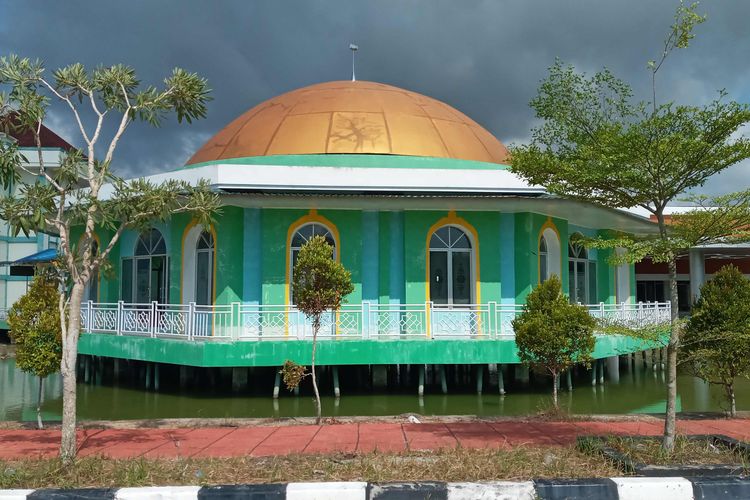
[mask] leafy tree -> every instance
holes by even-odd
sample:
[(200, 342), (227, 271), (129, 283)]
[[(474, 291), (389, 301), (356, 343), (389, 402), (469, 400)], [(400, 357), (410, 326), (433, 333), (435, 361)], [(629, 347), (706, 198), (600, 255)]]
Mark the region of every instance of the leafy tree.
[(746, 239), (750, 234), (745, 228), (750, 220), (750, 191), (711, 198), (695, 196), (690, 199), (701, 205), (702, 210), (672, 218), (673, 227), (668, 227), (669, 220), (664, 212), (669, 203), (681, 198), (690, 190), (702, 186), (709, 177), (749, 157), (750, 141), (737, 133), (750, 119), (750, 110), (747, 105), (727, 100), (724, 91), (711, 103), (701, 106), (656, 103), (656, 75), (668, 55), (675, 49), (688, 47), (694, 26), (706, 19), (695, 12), (696, 4), (686, 7), (681, 3), (659, 59), (648, 64), (652, 79), (654, 102), (633, 102), (631, 87), (605, 69), (589, 78), (557, 61), (531, 103), (542, 124), (533, 130), (530, 144), (511, 148), (512, 170), (531, 183), (545, 186), (551, 193), (611, 208), (642, 207), (653, 215), (658, 225), (654, 235), (640, 237), (620, 234), (602, 237), (585, 243), (594, 248), (619, 248), (624, 251), (613, 257), (612, 263), (636, 262), (649, 255), (656, 263), (668, 263), (672, 317), (671, 332), (667, 346), (668, 358), (667, 404), (663, 444), (666, 450), (673, 450), (676, 426), (676, 372), (680, 333), (677, 302), (677, 258), (695, 245)]
[[(63, 416), (61, 446), (61, 457), (66, 462), (72, 461), (76, 452), (76, 371), (77, 347), (81, 325), (80, 313), (85, 287), (102, 266), (106, 266), (111, 252), (126, 229), (143, 229), (176, 213), (189, 212), (207, 226), (219, 204), (217, 196), (203, 180), (195, 185), (172, 180), (156, 185), (144, 179), (125, 181), (112, 172), (115, 151), (126, 129), (137, 120), (157, 127), (170, 115), (175, 114), (179, 123), (205, 117), (209, 91), (205, 79), (178, 68), (165, 78), (161, 87), (142, 85), (132, 68), (122, 65), (89, 69), (78, 63), (58, 69), (48, 75), (42, 62), (11, 55), (0, 59), (0, 107), (0, 121), (9, 132), (32, 131), (37, 147), (38, 170), (31, 170), (15, 143), (9, 142), (0, 145), (0, 182), (6, 186), (15, 185), (16, 193), (0, 198), (0, 214), (18, 232), (42, 231), (58, 235), (60, 256), (56, 267), (62, 291), (59, 295), (58, 308), (62, 339)], [(67, 111), (85, 146), (84, 151), (73, 151), (62, 156), (59, 167), (52, 169), (44, 162), (40, 133), (42, 124), (52, 104)], [(95, 254), (94, 250), (96, 229), (104, 230), (110, 237)], [(70, 234), (73, 230), (83, 232), (78, 244), (74, 244)], [(28, 173), (32, 181), (22, 180), (20, 172)]]
[[(313, 333), (311, 367), (311, 374), (316, 404), (316, 424), (320, 424), (321, 416), (321, 405), (315, 372), (315, 360), (317, 336), (320, 330), (322, 315), (327, 314), (336, 314), (344, 301), (344, 297), (353, 291), (350, 272), (342, 265), (333, 258), (333, 249), (322, 236), (315, 236), (301, 247), (293, 271), (293, 283), (294, 297), (297, 308), (305, 314), (312, 322)], [(292, 378), (285, 376), (285, 381), (288, 385)], [(301, 376), (296, 380), (299, 384)]]
[(707, 382), (723, 386), (729, 404), (731, 417), (736, 417), (736, 402), (734, 386), (735, 379), (740, 376), (747, 377), (750, 373), (750, 280), (746, 279), (737, 267), (730, 265), (722, 267), (713, 279), (702, 286), (700, 298), (694, 306), (683, 335), (682, 346), (684, 357), (683, 362), (689, 362), (699, 377)]
[(594, 330), (596, 321), (583, 306), (569, 303), (568, 299), (562, 292), (560, 279), (554, 274), (534, 289), (528, 296), (523, 311), (512, 321), (519, 358), (524, 363), (533, 365), (548, 372), (553, 377), (553, 401), (555, 409), (559, 409), (558, 400), (558, 389), (560, 373), (577, 363), (590, 364), (595, 344)]
[(62, 354), (62, 344), (58, 305), (57, 280), (45, 273), (34, 276), (27, 292), (9, 309), (7, 319), (10, 335), (16, 346), (16, 364), (18, 368), (39, 378), (39, 386), (37, 410), (37, 420), (39, 429), (43, 428), (41, 409), (43, 393), (43, 382), (46, 377), (59, 371)]

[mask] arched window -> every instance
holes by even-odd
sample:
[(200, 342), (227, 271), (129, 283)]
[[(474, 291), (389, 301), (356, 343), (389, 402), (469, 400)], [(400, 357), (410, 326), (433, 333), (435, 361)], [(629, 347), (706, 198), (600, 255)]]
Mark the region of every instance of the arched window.
[(167, 299), (168, 279), (168, 271), (166, 249), (166, 244), (160, 231), (156, 229), (151, 229), (141, 233), (135, 245), (134, 257), (123, 259), (122, 272), (122, 291), (121, 296), (123, 301), (128, 302), (144, 303), (155, 301), (166, 303)]
[(596, 262), (589, 259), (589, 254), (585, 248), (579, 244), (575, 243), (569, 243), (569, 295), (571, 302), (586, 304), (595, 303), (597, 299), (596, 286)]
[(561, 257), (559, 237), (555, 230), (551, 227), (546, 227), (541, 233), (539, 237), (538, 249), (539, 271), (539, 283), (543, 282), (554, 274), (560, 277), (561, 273)]
[(449, 304), (456, 305), (471, 304), (473, 300), (473, 284), (474, 280), (473, 271), (473, 252), (472, 243), (466, 232), (456, 226), (443, 226), (434, 232), (430, 238), (429, 251), (430, 300), (436, 304)]
[(549, 276), (549, 259), (547, 243), (543, 234), (539, 241), (539, 281), (544, 282)]
[(196, 287), (195, 294), (195, 303), (201, 305), (212, 305), (213, 299), (214, 275), (213, 271), (214, 267), (214, 257), (215, 247), (213, 235), (210, 232), (204, 231), (199, 236), (196, 246), (196, 258), (195, 283)]
[(320, 236), (324, 237), (327, 243), (333, 247), (333, 257), (335, 260), (337, 253), (337, 248), (336, 243), (331, 231), (324, 225), (320, 223), (312, 222), (301, 226), (297, 229), (292, 237), (290, 247), (290, 266), (288, 280), (289, 280), (290, 300), (290, 304), (294, 304), (293, 289), (293, 270), (297, 261), (297, 257), (302, 246), (315, 236)]

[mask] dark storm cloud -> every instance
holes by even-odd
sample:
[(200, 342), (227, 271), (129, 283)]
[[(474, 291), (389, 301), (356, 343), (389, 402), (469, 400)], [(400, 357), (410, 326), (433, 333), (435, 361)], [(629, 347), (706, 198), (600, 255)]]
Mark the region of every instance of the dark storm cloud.
[[(44, 59), (50, 68), (78, 61), (91, 66), (123, 62), (135, 66), (144, 82), (157, 83), (176, 65), (207, 77), (214, 92), (208, 118), (186, 127), (168, 121), (160, 130), (138, 125), (130, 128), (120, 147), (117, 167), (125, 175), (145, 174), (180, 166), (199, 145), (241, 112), (271, 96), (311, 83), (350, 77), (349, 41), (359, 43), (357, 78), (393, 84), (441, 99), (470, 115), (506, 143), (525, 141), (535, 120), (527, 104), (556, 56), (588, 72), (606, 66), (633, 84), (638, 94), (646, 96), (649, 81), (644, 62), (656, 56), (677, 2), (644, 0), (614, 1), (381, 1), (217, 2), (202, 1), (0, 2), (0, 50)], [(659, 82), (661, 97), (700, 104), (714, 97), (717, 89), (726, 88), (733, 98), (745, 101), (750, 97), (750, 22), (750, 3), (737, 1), (705, 2), (700, 10), (709, 14), (709, 21), (697, 29), (697, 36), (689, 50), (677, 52), (665, 66)], [(706, 189), (716, 193), (749, 186), (750, 166), (740, 165), (710, 182)], [(49, 124), (72, 140), (75, 132), (65, 114), (54, 114)]]

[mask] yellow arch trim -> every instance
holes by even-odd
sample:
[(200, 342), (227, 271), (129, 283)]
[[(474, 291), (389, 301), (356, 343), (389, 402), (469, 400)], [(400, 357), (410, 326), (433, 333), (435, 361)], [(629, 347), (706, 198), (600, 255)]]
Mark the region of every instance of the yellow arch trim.
[(541, 258), (539, 254), (539, 245), (546, 229), (550, 229), (554, 231), (558, 239), (558, 243), (560, 248), (560, 279), (562, 282), (562, 267), (564, 252), (560, 232), (553, 222), (551, 217), (548, 216), (547, 220), (545, 222), (541, 227), (538, 234), (536, 250), (537, 256), (538, 284), (541, 284)]
[(285, 269), (286, 275), (284, 297), (285, 295), (285, 305), (289, 306), (290, 302), (291, 258), (291, 241), (294, 234), (298, 229), (304, 225), (311, 223), (318, 223), (327, 227), (331, 232), (334, 239), (335, 247), (335, 260), (340, 263), (341, 249), (340, 234), (335, 224), (325, 217), (319, 214), (316, 209), (310, 209), (309, 213), (294, 221), (288, 228), (286, 243)]
[[(101, 301), (101, 285), (102, 273), (100, 272), (101, 268), (97, 273), (97, 285), (96, 283), (97, 291), (97, 299)], [(101, 241), (99, 236), (96, 232), (92, 232), (93, 238), (97, 245), (98, 250), (101, 251), (102, 247), (101, 245)], [(80, 246), (82, 240), (85, 235), (85, 233), (81, 234), (78, 240), (78, 245)]]
[(425, 242), (426, 268), (426, 277), (425, 281), (426, 289), (426, 301), (430, 302), (430, 289), (429, 285), (430, 281), (430, 257), (429, 246), (430, 240), (434, 232), (444, 226), (450, 225), (457, 226), (468, 231), (472, 236), (474, 248), (473, 249), (475, 258), (474, 267), (475, 289), (475, 303), (481, 304), (480, 275), (480, 249), (478, 231), (465, 219), (458, 216), (454, 210), (450, 210), (448, 215), (440, 219), (431, 226), (428, 231)]
[[(193, 219), (188, 223), (183, 232), (181, 240), (181, 247), (180, 292), (180, 302), (182, 302), (184, 287), (183, 279), (185, 270), (185, 245), (187, 236), (191, 229), (200, 224), (199, 219)], [(217, 233), (213, 224), (211, 224), (208, 229), (214, 240), (213, 276), (212, 293), (212, 304), (215, 304), (216, 298), (217, 277), (218, 245)]]

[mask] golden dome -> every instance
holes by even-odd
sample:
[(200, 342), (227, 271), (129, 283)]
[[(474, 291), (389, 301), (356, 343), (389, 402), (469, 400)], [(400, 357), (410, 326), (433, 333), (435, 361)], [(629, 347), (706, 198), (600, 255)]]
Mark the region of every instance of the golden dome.
[(508, 150), (492, 134), (465, 115), (447, 104), (423, 95), (388, 85), (364, 81), (335, 81), (304, 87), (267, 100), (238, 117), (204, 144), (187, 163), (192, 164), (223, 159), (258, 156), (312, 154), (384, 154), (435, 157), (498, 163), (507, 163)]

